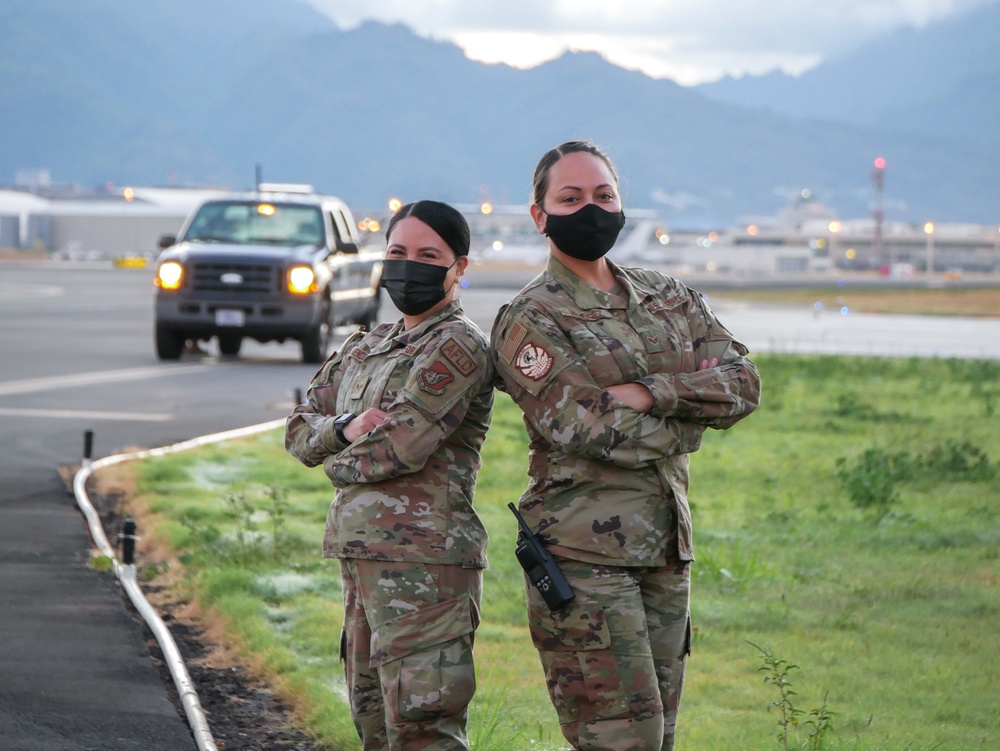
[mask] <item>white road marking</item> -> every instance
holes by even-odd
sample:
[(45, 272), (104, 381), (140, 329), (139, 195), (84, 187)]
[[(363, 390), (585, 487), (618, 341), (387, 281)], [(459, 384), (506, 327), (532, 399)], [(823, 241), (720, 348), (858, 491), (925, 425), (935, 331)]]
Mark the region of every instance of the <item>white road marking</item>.
[(0, 396), (30, 393), (87, 386), (142, 379), (184, 375), (207, 370), (215, 366), (202, 364), (203, 365), (164, 365), (153, 367), (79, 374), (30, 379), (0, 383)]
[(0, 283), (0, 301), (31, 299), (43, 297), (53, 297), (65, 295), (65, 288), (59, 286), (49, 285), (23, 284), (12, 284)]
[(7, 408), (0, 407), (0, 416), (9, 416), (39, 418), (67, 419), (106, 420), (161, 422), (172, 420), (172, 415), (164, 413), (136, 413), (96, 411), (62, 410)]

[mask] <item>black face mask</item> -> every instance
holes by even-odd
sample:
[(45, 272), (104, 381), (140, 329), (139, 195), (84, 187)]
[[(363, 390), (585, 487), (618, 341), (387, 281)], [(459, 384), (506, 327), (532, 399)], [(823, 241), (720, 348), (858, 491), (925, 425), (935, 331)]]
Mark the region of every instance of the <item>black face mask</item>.
[(545, 233), (554, 243), (559, 250), (573, 258), (585, 261), (594, 261), (604, 256), (614, 245), (625, 222), (624, 211), (609, 212), (591, 202), (572, 214), (562, 215), (547, 214)]
[(388, 259), (383, 261), (380, 286), (386, 289), (394, 305), (405, 315), (419, 315), (425, 312), (444, 299), (447, 293), (443, 285), (448, 272), (455, 264), (445, 267), (433, 264), (401, 259)]

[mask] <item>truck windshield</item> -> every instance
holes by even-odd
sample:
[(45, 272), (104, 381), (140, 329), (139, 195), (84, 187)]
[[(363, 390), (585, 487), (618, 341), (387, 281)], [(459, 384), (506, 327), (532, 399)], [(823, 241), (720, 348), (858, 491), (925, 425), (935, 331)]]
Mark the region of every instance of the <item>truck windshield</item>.
[(256, 202), (211, 202), (204, 205), (198, 212), (191, 223), (183, 239), (190, 242), (248, 244), (263, 244), (283, 246), (294, 246), (306, 244), (320, 245), (324, 242), (321, 211), (316, 207), (260, 201)]

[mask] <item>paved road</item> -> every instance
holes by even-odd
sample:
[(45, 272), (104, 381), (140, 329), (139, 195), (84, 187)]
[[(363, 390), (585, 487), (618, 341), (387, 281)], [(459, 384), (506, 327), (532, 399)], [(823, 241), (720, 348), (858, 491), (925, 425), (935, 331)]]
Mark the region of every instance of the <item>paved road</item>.
[[(94, 266), (0, 264), (0, 475), (0, 702), (0, 746), (6, 751), (132, 751), (178, 751), (195, 747), (185, 724), (168, 701), (166, 689), (149, 659), (144, 632), (131, 618), (110, 575), (95, 574), (86, 567), (90, 544), (84, 524), (55, 469), (80, 462), (85, 429), (95, 430), (95, 459), (131, 447), (149, 447), (283, 417), (292, 405), (294, 389), (305, 388), (315, 367), (300, 364), (298, 344), (246, 344), (240, 361), (221, 360), (211, 353), (168, 365), (155, 361), (152, 339), (151, 272)], [(725, 324), (755, 352), (768, 351), (1000, 358), (1000, 320), (950, 319), (881, 316), (719, 303), (716, 309)], [(473, 268), (464, 298), (468, 314), (487, 331), (497, 310), (533, 273), (525, 270), (490, 272)]]
[(261, 348), (240, 364), (196, 357), (168, 366), (155, 361), (152, 340), (151, 274), (144, 271), (56, 267), (41, 269), (0, 265), (0, 520), (0, 747), (6, 751), (182, 751), (195, 748), (189, 729), (168, 699), (166, 688), (149, 656), (145, 634), (128, 613), (112, 575), (96, 575), (87, 566), (90, 542), (81, 517), (58, 476), (56, 467), (80, 462), (85, 429), (95, 430), (95, 458), (133, 446), (147, 447), (273, 419), (289, 412), (293, 390), (304, 385), (315, 368), (297, 363), (298, 347)]

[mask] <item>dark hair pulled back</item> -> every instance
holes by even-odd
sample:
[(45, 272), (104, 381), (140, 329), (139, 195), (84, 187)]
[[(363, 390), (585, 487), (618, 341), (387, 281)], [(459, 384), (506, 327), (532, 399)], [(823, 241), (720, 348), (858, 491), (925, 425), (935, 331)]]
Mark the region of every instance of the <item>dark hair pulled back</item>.
[(534, 174), (533, 182), (532, 203), (542, 208), (545, 194), (549, 185), (549, 174), (553, 165), (567, 154), (577, 152), (587, 152), (603, 160), (610, 170), (617, 184), (618, 176), (610, 157), (601, 148), (589, 141), (576, 140), (566, 142), (557, 147), (550, 150), (543, 155), (537, 164)]
[(387, 243), (397, 223), (404, 218), (412, 216), (425, 223), (439, 235), (457, 256), (467, 256), (470, 248), (470, 230), (465, 217), (455, 208), (445, 203), (432, 200), (423, 200), (407, 204), (400, 208), (390, 220), (385, 235)]

